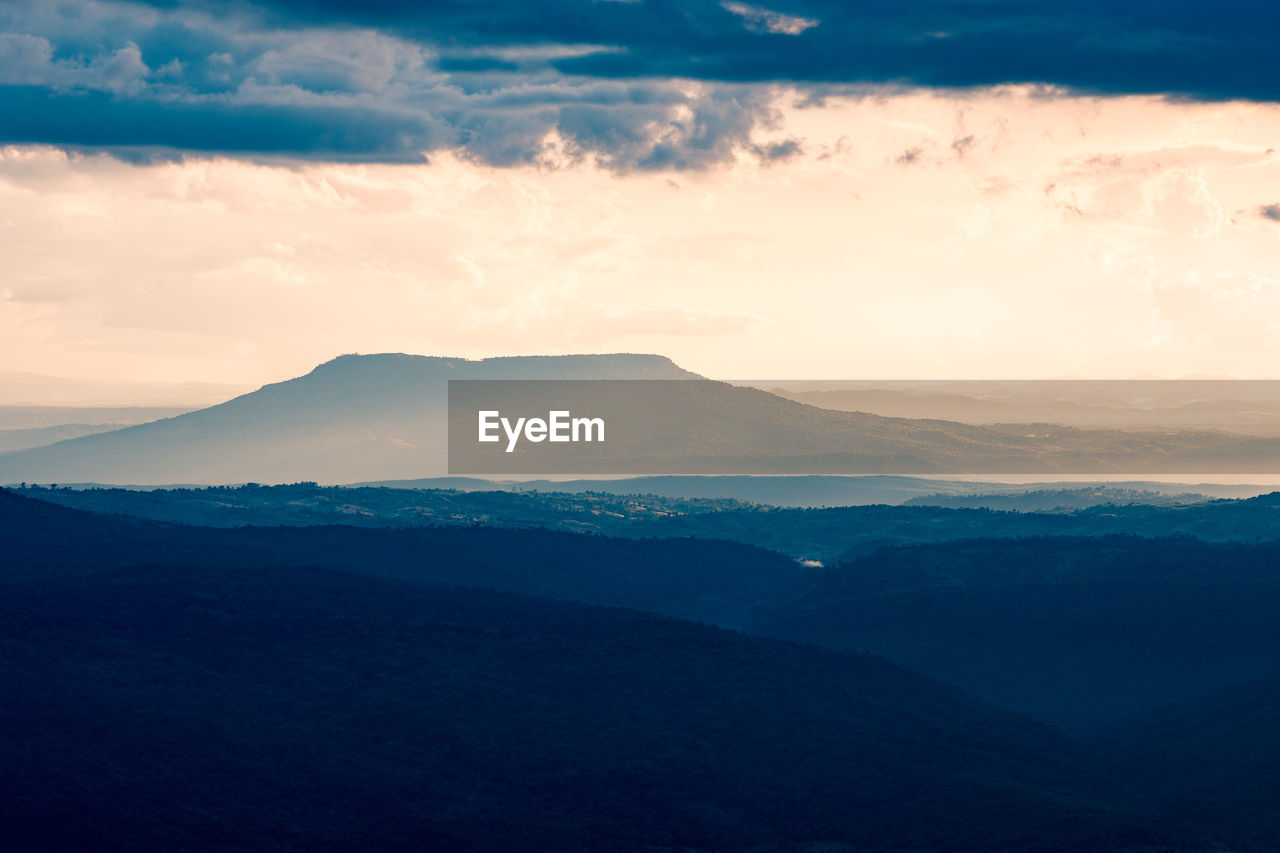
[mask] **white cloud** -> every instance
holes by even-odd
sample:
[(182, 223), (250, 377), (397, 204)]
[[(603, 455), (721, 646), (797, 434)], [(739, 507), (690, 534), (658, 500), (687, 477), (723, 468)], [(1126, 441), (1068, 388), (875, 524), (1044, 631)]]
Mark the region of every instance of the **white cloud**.
[[(1010, 377), (1226, 374), (1247, 377), (1280, 375), (1280, 231), (1255, 211), (1277, 199), (1264, 188), (1280, 185), (1280, 158), (1265, 152), (1280, 133), (1280, 106), (1196, 106), (1143, 98), (1094, 100), (997, 89), (954, 96), (920, 93), (829, 101), (827, 106), (792, 109), (777, 101), (784, 130), (811, 140), (806, 153), (764, 169), (749, 162), (699, 173), (615, 175), (591, 166), (497, 169), (446, 156), (429, 165), (255, 164), (207, 157), (143, 167), (34, 147), (0, 148), (0, 363), (10, 369), (87, 376), (253, 383), (297, 374), (338, 352), (394, 350), (467, 356), (595, 350), (663, 351), (691, 369), (720, 377)], [(994, 141), (920, 166), (898, 167), (893, 158), (922, 139), (953, 140), (961, 107), (967, 134)]]
[(821, 24), (818, 19), (790, 15), (732, 0), (725, 0), (721, 4), (722, 8), (743, 19), (745, 28), (755, 31), (795, 36)]
[(135, 93), (144, 85), (150, 70), (142, 59), (141, 52), (136, 44), (128, 43), (114, 51), (99, 54), (86, 61), (81, 59), (54, 59), (53, 45), (46, 38), (19, 33), (0, 33), (0, 85), (45, 86), (60, 90), (77, 89), (108, 91), (115, 93)]

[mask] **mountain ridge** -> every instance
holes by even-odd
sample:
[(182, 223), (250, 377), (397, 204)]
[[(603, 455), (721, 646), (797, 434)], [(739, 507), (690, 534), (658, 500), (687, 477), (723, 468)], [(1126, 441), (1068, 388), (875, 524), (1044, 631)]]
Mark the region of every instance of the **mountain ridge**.
[(0, 481), (60, 482), (90, 480), (152, 484), (177, 481), (219, 484), (253, 481), (281, 482), (308, 479), (340, 481), (443, 472), (445, 384), (449, 378), (686, 379), (701, 378), (662, 356), (631, 353), (500, 357), (475, 360), (394, 353), (339, 355), (301, 376), (269, 384), (220, 404), (168, 418), (0, 456)]
[[(156, 421), (0, 455), (0, 482), (190, 483), (219, 484), (314, 481), (332, 483), (406, 479), (447, 473), (447, 379), (655, 380), (703, 379), (661, 355), (628, 353), (501, 357), (478, 360), (396, 353), (339, 355), (299, 377), (271, 384), (214, 406)], [(757, 389), (708, 380), (696, 383), (669, 381), (611, 390), (604, 414), (614, 413), (652, 433), (629, 438), (614, 431), (607, 455), (576, 474), (742, 473), (915, 474), (1028, 473), (1210, 473), (1280, 465), (1280, 440), (1206, 432), (1126, 432), (1039, 425), (1033, 428), (976, 426), (933, 419), (911, 419), (823, 409)], [(503, 473), (547, 473), (540, 460), (515, 454), (509, 461), (533, 465)], [(587, 389), (562, 390), (571, 397)]]

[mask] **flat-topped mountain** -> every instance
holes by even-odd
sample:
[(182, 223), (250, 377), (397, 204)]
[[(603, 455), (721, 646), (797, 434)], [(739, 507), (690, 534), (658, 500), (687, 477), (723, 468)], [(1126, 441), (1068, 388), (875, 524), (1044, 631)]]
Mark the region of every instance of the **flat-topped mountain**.
[(334, 482), (439, 474), (445, 471), (445, 415), (448, 379), (685, 379), (700, 378), (658, 355), (624, 354), (507, 357), (476, 360), (388, 353), (340, 356), (293, 380), (270, 384), (216, 406), (136, 426), (0, 456), (0, 482), (206, 483), (321, 481)]
[[(497, 453), (499, 470), (473, 469), (454, 473), (527, 474), (923, 474), (1280, 473), (1280, 438), (1200, 432), (1089, 430), (1045, 424), (985, 426), (822, 409), (757, 389), (718, 382), (658, 381), (605, 389), (557, 386), (551, 408), (587, 411), (612, 423), (609, 442), (581, 450), (568, 467), (544, 466), (544, 458), (521, 454), (562, 451), (564, 445), (526, 443), (517, 454)], [(477, 361), (396, 354), (339, 357), (298, 378), (266, 386), (222, 404), (176, 417), (0, 455), (0, 483), (56, 483), (205, 484), (374, 481), (440, 475), (448, 470), (448, 379), (560, 380), (685, 380), (702, 378), (657, 355), (619, 354), (496, 358)], [(522, 382), (510, 383), (520, 402), (547, 406), (546, 393)]]

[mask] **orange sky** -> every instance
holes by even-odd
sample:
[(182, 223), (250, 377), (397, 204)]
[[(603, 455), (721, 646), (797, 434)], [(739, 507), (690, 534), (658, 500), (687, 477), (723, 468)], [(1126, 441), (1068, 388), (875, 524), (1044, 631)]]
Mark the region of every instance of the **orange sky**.
[(1204, 373), (1263, 379), (1280, 377), (1280, 222), (1266, 214), (1280, 198), (1280, 105), (1177, 103), (1151, 97), (1086, 98), (1023, 88), (955, 94), (937, 91), (879, 95), (798, 109), (790, 92), (777, 91), (782, 122), (770, 133), (803, 139), (803, 155), (767, 166), (750, 159), (700, 172), (618, 175), (579, 165), (491, 168), (444, 156), (427, 165), (258, 164), (217, 158), (142, 166), (39, 147), (0, 148), (0, 370), (93, 378), (258, 384), (294, 376), (339, 353), (390, 351), (468, 356), (596, 351), (657, 351), (702, 374), (728, 378), (1115, 377)]

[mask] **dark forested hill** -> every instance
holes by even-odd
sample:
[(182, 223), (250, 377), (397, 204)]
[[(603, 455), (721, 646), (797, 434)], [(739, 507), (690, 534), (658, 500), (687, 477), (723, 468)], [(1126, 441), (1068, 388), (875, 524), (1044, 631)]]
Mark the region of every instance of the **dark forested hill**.
[(867, 553), (885, 544), (1012, 536), (1082, 536), (1126, 534), (1149, 536), (1192, 535), (1206, 540), (1250, 542), (1280, 540), (1280, 492), (1246, 499), (1160, 506), (1138, 504), (1093, 506), (1069, 512), (1025, 513), (927, 506), (862, 506), (819, 509), (783, 509), (709, 497), (693, 498), (581, 490), (571, 493), (316, 486), (313, 482), (287, 485), (155, 490), (36, 488), (14, 491), (49, 502), (90, 510), (207, 526), (344, 524), (374, 527), (436, 525), (530, 526), (631, 537), (696, 537), (736, 541), (772, 549), (799, 558), (836, 561)]
[(1146, 503), (1184, 503), (1196, 499), (1252, 497), (1270, 491), (1261, 485), (1194, 482), (1177, 483), (1148, 480), (1017, 483), (966, 479), (881, 475), (840, 476), (832, 475), (762, 476), (742, 475), (671, 475), (601, 479), (504, 481), (469, 478), (426, 478), (365, 483), (403, 489), (446, 489), (563, 492), (603, 492), (618, 495), (650, 495), (678, 499), (726, 499), (780, 507), (834, 507), (878, 504), (899, 505), (910, 502), (944, 506), (947, 498), (971, 497), (979, 507), (1019, 509), (1023, 506), (998, 507), (995, 500), (1013, 500), (1030, 495), (1036, 501), (1042, 492), (1068, 492), (1076, 508), (1105, 504)]
[(753, 630), (838, 648), (870, 650), (1009, 706), (1064, 724), (1089, 727), (1137, 714), (1212, 687), (1280, 672), (1280, 544), (1252, 546), (1207, 543), (1189, 538), (1106, 537), (981, 540), (888, 548), (827, 570), (803, 592), (758, 614)]
[(499, 529), (473, 526), (441, 528), (369, 529), (340, 526), (211, 529), (87, 513), (21, 497), (0, 489), (0, 579), (82, 576), (108, 569), (144, 564), (175, 563), (214, 572), (226, 567), (317, 566), (425, 582), (486, 587), (591, 603), (638, 608), (733, 627), (741, 624), (750, 608), (779, 595), (814, 571), (780, 554), (737, 543), (686, 539), (636, 541), (534, 529)]
[(750, 543), (800, 557), (832, 562), (846, 561), (888, 544), (945, 541), (989, 537), (1137, 535), (1147, 537), (1190, 536), (1211, 541), (1253, 543), (1280, 540), (1280, 491), (1240, 500), (1220, 500), (1186, 506), (1102, 505), (1064, 513), (1032, 513), (923, 506), (865, 506), (816, 509), (732, 508), (716, 512), (688, 513), (661, 519), (641, 519), (615, 530), (636, 536), (682, 536), (711, 537)]
[(1043, 488), (1001, 493), (958, 493), (917, 496), (904, 501), (902, 505), (920, 505), (959, 508), (982, 508), (1023, 512), (1065, 512), (1103, 506), (1147, 506), (1184, 507), (1208, 502), (1210, 498), (1204, 494), (1188, 491), (1166, 491), (1090, 485), (1076, 488)]
[(157, 520), (213, 527), (338, 524), (373, 527), (482, 524), (507, 527), (543, 527), (592, 532), (619, 532), (622, 522), (720, 510), (751, 508), (750, 504), (727, 499), (664, 497), (647, 494), (619, 494), (592, 491), (562, 492), (520, 492), (504, 489), (445, 488), (415, 489), (368, 486), (319, 486), (312, 482), (283, 485), (156, 489), (90, 488), (83, 489), (30, 487), (13, 492), (51, 503), (93, 511), (134, 516)]
[(1108, 732), (1102, 741), (1112, 767), (1133, 777), (1138, 789), (1145, 793), (1148, 804), (1164, 813), (1184, 814), (1189, 820), (1231, 828), (1231, 838), (1261, 846), (1276, 845), (1280, 835), (1280, 813), (1275, 806), (1280, 787), (1280, 677), (1208, 692), (1164, 708)]
[(0, 491), (0, 822), (8, 850), (202, 850), (803, 851), (1271, 851), (1280, 843), (1280, 826), (1243, 814), (1280, 793), (1271, 771), (1270, 692), (1157, 718), (1097, 748), (877, 657), (713, 629), (660, 616), (547, 599), (617, 604), (896, 656), (913, 666), (1054, 719), (1095, 722), (1276, 666), (1277, 545), (1208, 544), (1189, 539), (1012, 539), (891, 548), (820, 575), (782, 555), (723, 541), (625, 539), (532, 529), (299, 527), (211, 529), (89, 513)]
[(957, 851), (1142, 849), (1173, 834), (1111, 799), (1089, 776), (1069, 742), (1037, 724), (999, 712), (885, 662), (739, 635), (654, 616), (475, 591), (420, 587), (382, 579), (305, 569), (201, 570), (166, 564), (86, 576), (5, 583), (0, 602), (0, 678), (7, 687), (0, 714), (0, 815), (8, 850), (468, 850), (472, 851), (857, 849)]

